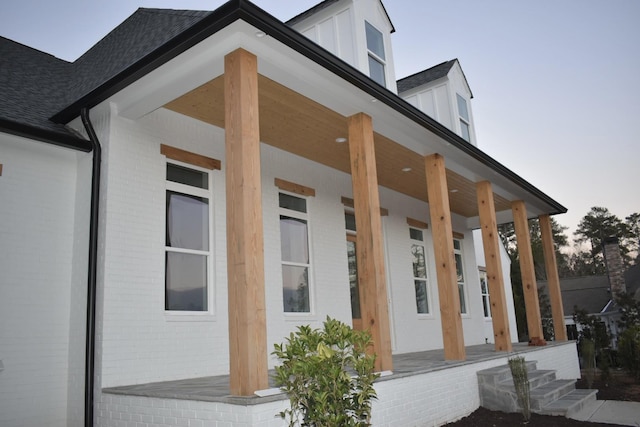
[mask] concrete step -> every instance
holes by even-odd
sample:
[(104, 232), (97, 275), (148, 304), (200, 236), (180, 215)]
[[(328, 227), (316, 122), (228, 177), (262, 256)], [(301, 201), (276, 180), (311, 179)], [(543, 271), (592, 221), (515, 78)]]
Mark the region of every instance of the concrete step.
[(570, 417), (578, 413), (588, 406), (593, 405), (596, 401), (597, 390), (575, 389), (545, 406), (541, 409), (534, 412), (546, 415), (558, 415)]
[[(479, 371), (477, 373), (478, 380), (480, 384), (492, 386), (498, 386), (502, 382), (513, 379), (508, 364)], [(526, 364), (528, 372), (536, 370), (537, 361), (526, 361)]]
[(555, 380), (535, 388), (531, 388), (530, 393), (530, 402), (532, 411), (541, 410), (542, 408), (559, 399), (573, 390), (575, 390), (575, 380)]
[[(556, 372), (553, 370), (534, 370), (527, 373), (530, 386), (530, 389), (533, 389), (553, 381), (556, 380)], [(515, 388), (512, 377), (509, 378), (499, 383), (497, 386), (505, 389), (515, 393)]]

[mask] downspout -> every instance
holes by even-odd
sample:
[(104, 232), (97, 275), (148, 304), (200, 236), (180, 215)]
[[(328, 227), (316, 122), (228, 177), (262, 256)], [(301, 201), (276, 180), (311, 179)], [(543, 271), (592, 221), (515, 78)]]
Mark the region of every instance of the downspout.
[(101, 147), (93, 126), (90, 120), (88, 108), (84, 107), (80, 111), (82, 121), (92, 146), (93, 153), (90, 210), (89, 237), (88, 268), (87, 297), (86, 336), (85, 359), (85, 427), (93, 427), (94, 376), (95, 364), (95, 320), (97, 269), (98, 235), (98, 227), (101, 155)]

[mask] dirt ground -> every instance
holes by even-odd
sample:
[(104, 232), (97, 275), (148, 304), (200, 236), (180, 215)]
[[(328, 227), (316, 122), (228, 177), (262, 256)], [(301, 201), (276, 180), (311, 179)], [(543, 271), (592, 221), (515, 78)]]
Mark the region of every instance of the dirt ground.
[[(529, 422), (525, 423), (521, 413), (506, 413), (480, 408), (467, 417), (456, 422), (445, 425), (449, 427), (490, 427), (513, 426), (542, 427), (572, 427), (585, 426), (584, 422), (574, 420), (559, 416), (546, 416), (533, 414)], [(622, 371), (612, 371), (611, 376), (605, 381), (601, 380), (598, 374), (591, 388), (599, 390), (597, 397), (600, 400), (615, 400), (640, 402), (640, 382), (636, 381)], [(577, 381), (576, 388), (588, 388), (584, 372), (581, 379)], [(588, 423), (588, 427), (612, 427), (612, 424)]]

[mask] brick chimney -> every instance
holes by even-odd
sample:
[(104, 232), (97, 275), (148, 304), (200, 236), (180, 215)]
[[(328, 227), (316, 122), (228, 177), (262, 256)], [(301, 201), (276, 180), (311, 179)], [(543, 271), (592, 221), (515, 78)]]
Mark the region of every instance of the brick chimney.
[(618, 299), (621, 293), (626, 292), (626, 286), (624, 278), (624, 266), (620, 252), (618, 237), (609, 237), (604, 239), (603, 244), (603, 251), (612, 297), (614, 299)]

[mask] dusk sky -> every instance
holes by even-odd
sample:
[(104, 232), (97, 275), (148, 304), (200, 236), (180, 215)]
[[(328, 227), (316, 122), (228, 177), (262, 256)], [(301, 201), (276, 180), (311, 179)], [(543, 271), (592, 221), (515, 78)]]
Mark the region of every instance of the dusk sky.
[[(603, 206), (622, 218), (640, 209), (640, 0), (538, 0), (529, 2), (506, 0), (382, 0), (397, 31), (392, 37), (397, 79), (453, 58), (459, 59), (474, 95), (472, 105), (479, 147), (500, 162), (568, 208), (569, 213), (555, 217), (558, 222), (570, 227), (569, 236), (591, 206)], [(0, 35), (70, 61), (74, 60), (140, 7), (212, 10), (223, 4), (223, 0), (120, 0), (98, 1), (76, 0), (9, 0), (2, 3), (0, 18)], [(288, 20), (321, 0), (254, 0), (257, 5), (281, 20)]]

